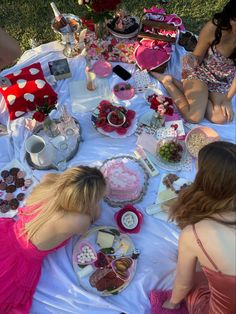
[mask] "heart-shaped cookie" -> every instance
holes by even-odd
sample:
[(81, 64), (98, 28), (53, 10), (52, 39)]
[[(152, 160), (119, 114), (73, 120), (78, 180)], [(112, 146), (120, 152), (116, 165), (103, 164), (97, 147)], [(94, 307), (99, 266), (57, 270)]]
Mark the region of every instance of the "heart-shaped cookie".
[(24, 98), (25, 100), (33, 102), (35, 97), (33, 94), (27, 93), (25, 95), (24, 93)]
[(9, 95), (8, 94), (7, 99), (9, 103), (9, 105), (11, 105), (15, 102), (16, 96), (14, 95)]

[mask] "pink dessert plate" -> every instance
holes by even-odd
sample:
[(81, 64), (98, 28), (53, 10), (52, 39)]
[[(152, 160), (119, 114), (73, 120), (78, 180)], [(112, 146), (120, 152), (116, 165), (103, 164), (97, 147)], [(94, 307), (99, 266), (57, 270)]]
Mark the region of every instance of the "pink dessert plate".
[(99, 60), (93, 64), (93, 70), (95, 74), (99, 77), (103, 77), (103, 78), (107, 77), (112, 74), (112, 67), (111, 63), (101, 60)]
[[(143, 216), (141, 212), (131, 205), (127, 205), (125, 206), (117, 212), (115, 213), (114, 217), (116, 221), (118, 227), (121, 232), (128, 233), (138, 233), (140, 230), (143, 219)], [(132, 222), (128, 224), (127, 215), (132, 218)]]
[[(135, 93), (134, 87), (129, 84), (125, 83), (122, 82), (115, 85), (113, 89), (113, 92), (116, 97), (121, 100), (128, 100), (134, 97)], [(119, 91), (116, 90), (118, 87)], [(127, 87), (130, 87), (128, 90)]]

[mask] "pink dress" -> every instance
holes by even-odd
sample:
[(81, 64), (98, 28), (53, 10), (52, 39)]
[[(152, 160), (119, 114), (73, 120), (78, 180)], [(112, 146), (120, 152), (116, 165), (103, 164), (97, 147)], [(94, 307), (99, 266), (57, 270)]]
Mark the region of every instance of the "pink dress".
[(194, 224), (193, 226), (193, 230), (198, 244), (206, 256), (213, 266), (215, 270), (212, 270), (206, 267), (202, 267), (203, 273), (197, 273), (198, 275), (197, 282), (195, 288), (191, 291), (186, 300), (188, 308), (190, 314), (236, 314), (236, 276), (223, 274), (218, 268), (214, 262), (207, 253), (204, 248), (196, 232)]
[(33, 207), (25, 207), (20, 209), (18, 215), (19, 219), (15, 221), (9, 218), (4, 218), (0, 219), (0, 314), (26, 314), (30, 312), (33, 296), (41, 274), (41, 269), (43, 260), (48, 254), (65, 245), (67, 241), (65, 241), (58, 246), (52, 249), (44, 251), (41, 251), (29, 241), (27, 241), (25, 236), (20, 236), (22, 228), (23, 228), (25, 223), (30, 221), (36, 215), (22, 215), (22, 212), (31, 212)]

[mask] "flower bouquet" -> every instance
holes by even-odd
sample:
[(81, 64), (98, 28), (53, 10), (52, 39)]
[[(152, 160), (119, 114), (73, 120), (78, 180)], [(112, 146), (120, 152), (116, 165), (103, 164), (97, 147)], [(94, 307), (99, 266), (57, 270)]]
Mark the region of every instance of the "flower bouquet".
[(154, 93), (155, 94), (149, 95), (147, 99), (150, 104), (150, 108), (154, 110), (160, 114), (161, 116), (168, 115), (172, 116), (174, 112), (173, 102), (171, 98), (162, 95), (158, 95)]
[(98, 114), (95, 121), (96, 128), (100, 128), (104, 131), (109, 133), (114, 131), (118, 134), (121, 135), (125, 135), (127, 132), (132, 123), (132, 122), (135, 117), (135, 111), (131, 110), (128, 110), (121, 106), (113, 105), (108, 101), (104, 100), (99, 103), (98, 109)]
[(35, 110), (34, 114), (33, 114), (32, 118), (39, 122), (43, 122), (47, 117), (52, 110), (56, 109), (55, 103), (56, 105), (56, 103), (54, 99), (53, 100), (48, 97), (49, 96), (44, 96), (43, 100), (39, 99), (36, 99), (35, 103), (33, 104), (31, 110)]

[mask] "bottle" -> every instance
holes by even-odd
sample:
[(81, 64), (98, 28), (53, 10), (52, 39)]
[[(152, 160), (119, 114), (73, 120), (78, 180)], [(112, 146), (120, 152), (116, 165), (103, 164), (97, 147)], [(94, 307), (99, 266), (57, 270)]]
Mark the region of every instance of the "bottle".
[(54, 2), (51, 2), (50, 4), (54, 13), (56, 22), (56, 28), (62, 33), (70, 33), (72, 31), (70, 26), (68, 22), (64, 16), (60, 12), (56, 6)]

